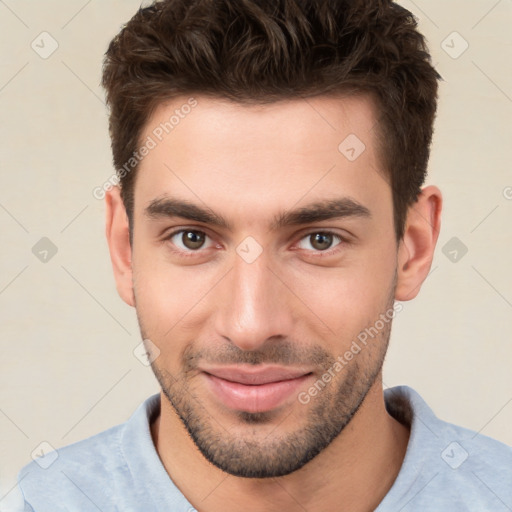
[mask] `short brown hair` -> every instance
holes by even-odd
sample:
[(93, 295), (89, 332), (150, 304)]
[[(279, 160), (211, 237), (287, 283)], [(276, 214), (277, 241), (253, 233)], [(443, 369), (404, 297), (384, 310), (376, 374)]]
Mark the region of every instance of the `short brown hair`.
[(105, 56), (102, 81), (110, 111), (110, 130), (114, 164), (120, 178), (121, 193), (130, 223), (130, 235), (133, 229), (133, 199), (136, 168), (120, 175), (119, 171), (140, 147), (142, 131), (157, 104), (178, 96), (199, 94), (228, 99), (238, 103), (262, 104), (294, 98), (343, 93), (370, 93), (376, 98), (380, 116), (376, 132), (383, 166), (392, 187), (395, 232), (398, 242), (403, 236), (408, 206), (416, 201), (425, 180), (436, 109), (439, 74), (433, 68), (424, 37), (418, 32), (416, 18), (404, 8), (388, 0), (162, 0), (139, 10), (111, 42)]

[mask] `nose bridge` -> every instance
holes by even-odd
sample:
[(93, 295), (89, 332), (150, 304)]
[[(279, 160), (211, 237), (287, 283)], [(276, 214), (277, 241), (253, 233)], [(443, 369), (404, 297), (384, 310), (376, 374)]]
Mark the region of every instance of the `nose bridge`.
[(289, 329), (291, 325), (291, 312), (288, 308), (288, 299), (281, 281), (270, 268), (271, 264), (264, 250), (255, 260), (251, 262), (238, 254), (235, 255), (233, 267), (222, 284), (222, 301), (216, 309), (218, 334), (226, 338), (243, 350), (258, 350), (270, 337), (279, 336), (289, 336)]

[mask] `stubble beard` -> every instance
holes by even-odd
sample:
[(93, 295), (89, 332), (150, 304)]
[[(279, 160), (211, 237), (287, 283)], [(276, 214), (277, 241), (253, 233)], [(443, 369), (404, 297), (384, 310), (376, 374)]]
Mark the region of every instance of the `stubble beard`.
[[(208, 411), (190, 383), (190, 375), (197, 375), (190, 366), (190, 357), (183, 362), (182, 368), (187, 368), (175, 377), (154, 362), (152, 368), (164, 394), (202, 455), (211, 463), (223, 471), (234, 476), (250, 478), (271, 478), (287, 475), (298, 470), (326, 448), (347, 426), (359, 409), (381, 373), (391, 331), (391, 320), (375, 338), (371, 341), (305, 406), (296, 401), (294, 406), (299, 420), (304, 424), (287, 433), (279, 433), (279, 414), (275, 411), (250, 413), (245, 411), (235, 411), (237, 427), (247, 426), (247, 433), (244, 437), (229, 432), (223, 425), (227, 421), (213, 417), (218, 409)], [(314, 357), (323, 369), (332, 368), (336, 358), (317, 347)], [(276, 421), (276, 427), (265, 437), (252, 434), (259, 425), (267, 426)], [(249, 361), (244, 357), (237, 361), (231, 359), (232, 363)], [(283, 417), (280, 421), (284, 422), (288, 415), (281, 413)], [(387, 305), (392, 308), (393, 300)], [(321, 380), (322, 373), (316, 377)]]

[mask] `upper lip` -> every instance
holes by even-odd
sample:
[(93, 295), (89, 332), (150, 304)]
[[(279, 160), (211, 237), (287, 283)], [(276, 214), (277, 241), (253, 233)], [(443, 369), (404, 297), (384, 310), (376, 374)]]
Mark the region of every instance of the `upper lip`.
[(225, 367), (209, 367), (200, 368), (203, 372), (225, 380), (248, 385), (261, 385), (285, 380), (289, 380), (301, 377), (310, 373), (309, 371), (302, 369), (273, 366), (255, 367), (244, 369), (232, 366)]

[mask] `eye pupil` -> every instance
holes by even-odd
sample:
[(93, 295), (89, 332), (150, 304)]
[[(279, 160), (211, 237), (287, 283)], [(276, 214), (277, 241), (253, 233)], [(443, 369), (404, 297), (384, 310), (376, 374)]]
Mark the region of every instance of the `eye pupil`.
[(203, 245), (205, 240), (204, 235), (199, 232), (195, 231), (189, 231), (191, 230), (183, 232), (182, 241), (185, 246), (190, 249), (195, 249), (199, 248)]
[(325, 233), (316, 233), (311, 236), (311, 240), (312, 246), (319, 250), (325, 250), (329, 248), (332, 244), (332, 235)]

